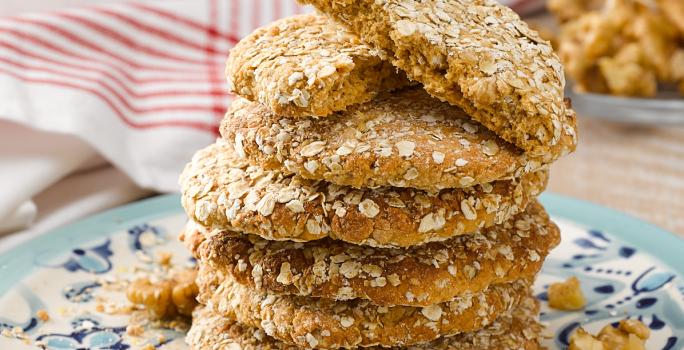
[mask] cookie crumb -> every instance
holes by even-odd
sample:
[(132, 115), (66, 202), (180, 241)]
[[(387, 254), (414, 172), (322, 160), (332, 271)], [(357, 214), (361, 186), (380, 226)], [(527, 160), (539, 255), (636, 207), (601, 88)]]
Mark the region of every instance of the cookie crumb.
[(50, 320), (50, 317), (47, 311), (43, 309), (39, 309), (41, 310), (38, 310), (36, 316), (37, 314), (38, 319), (39, 319), (44, 322), (46, 322)]
[(161, 266), (168, 267), (171, 265), (173, 254), (172, 254), (168, 252), (162, 252), (158, 254), (158, 262)]
[(126, 333), (131, 336), (137, 337), (142, 336), (144, 332), (144, 328), (142, 326), (138, 325), (128, 325), (126, 328)]

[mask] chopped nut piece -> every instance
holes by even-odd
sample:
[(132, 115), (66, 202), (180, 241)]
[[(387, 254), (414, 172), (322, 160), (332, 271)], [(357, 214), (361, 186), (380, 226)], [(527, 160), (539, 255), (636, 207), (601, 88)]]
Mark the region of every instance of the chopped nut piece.
[(133, 303), (142, 305), (154, 316), (161, 319), (171, 317), (178, 315), (190, 316), (197, 303), (195, 299), (198, 292), (198, 290), (195, 280), (197, 272), (193, 269), (187, 269), (175, 273), (169, 278), (158, 281), (153, 281), (148, 278), (141, 278), (134, 281), (130, 284), (127, 290), (127, 298)]
[(626, 341), (628, 340), (628, 335), (608, 324), (602, 328), (596, 337), (600, 341), (601, 341), (606, 349), (623, 349)]
[(617, 1), (595, 0), (549, 0), (549, 8), (562, 23), (559, 39), (558, 50), (569, 76), (573, 78), (577, 90), (628, 96), (656, 96), (659, 82), (672, 83), (683, 83), (681, 55), (677, 53), (682, 47), (684, 9), (681, 0), (661, 0), (653, 1), (625, 0)]
[(580, 327), (571, 336), (569, 350), (646, 350), (645, 343), (650, 334), (649, 329), (639, 320), (630, 319), (620, 321), (619, 328), (615, 328), (610, 324), (603, 327), (597, 336), (593, 336)]
[(636, 319), (629, 319), (625, 320), (621, 320), (619, 324), (619, 329), (624, 332), (636, 335), (641, 339), (645, 340), (650, 337), (650, 329), (640, 321)]
[(586, 332), (583, 328), (579, 328), (570, 336), (570, 342), (568, 350), (606, 350), (602, 342), (590, 334)]
[(580, 287), (580, 282), (576, 277), (572, 277), (564, 282), (560, 282), (554, 283), (549, 286), (548, 293), (549, 306), (556, 309), (563, 310), (573, 311), (582, 309), (586, 305), (586, 301)]

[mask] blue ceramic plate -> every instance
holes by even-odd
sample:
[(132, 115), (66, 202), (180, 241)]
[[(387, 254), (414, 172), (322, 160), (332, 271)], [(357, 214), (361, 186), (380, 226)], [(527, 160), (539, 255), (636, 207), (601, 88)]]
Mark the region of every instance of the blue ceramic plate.
[[(171, 330), (155, 329), (152, 337), (134, 338), (126, 335), (127, 315), (106, 315), (95, 310), (97, 304), (114, 308), (124, 296), (103, 286), (121, 276), (130, 276), (135, 266), (142, 267), (150, 263), (148, 258), (162, 251), (173, 253), (175, 263), (190, 263), (189, 255), (174, 238), (186, 221), (177, 196), (162, 196), (115, 209), (52, 232), (0, 256), (0, 334), (0, 349), (34, 349), (22, 341), (11, 338), (12, 334), (22, 334), (26, 342), (45, 344), (47, 349), (136, 349), (148, 344), (161, 349), (187, 349), (182, 340), (183, 334)], [(585, 311), (568, 313), (550, 310), (544, 305), (542, 319), (548, 328), (547, 346), (552, 349), (564, 349), (569, 335), (579, 324), (595, 333), (604, 325), (629, 317), (640, 319), (653, 330), (647, 349), (684, 350), (684, 241), (658, 228), (620, 213), (584, 202), (554, 195), (544, 195), (541, 200), (562, 229), (563, 242), (548, 259), (536, 286), (536, 294), (543, 301), (547, 285), (574, 275), (580, 279), (589, 303)], [(51, 318), (46, 322), (40, 321), (38, 310), (46, 310)]]

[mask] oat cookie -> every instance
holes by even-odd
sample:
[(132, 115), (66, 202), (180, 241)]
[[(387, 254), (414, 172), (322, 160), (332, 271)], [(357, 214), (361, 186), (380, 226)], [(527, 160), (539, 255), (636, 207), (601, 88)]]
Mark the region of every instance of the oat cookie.
[(349, 32), (342, 26), (322, 15), (306, 14), (279, 20), (259, 29), (240, 41), (231, 51), (228, 59), (226, 71), (231, 91), (250, 100), (260, 102), (279, 115), (298, 116), (326, 116), (336, 111), (345, 110), (348, 106), (369, 101), (381, 91), (389, 90), (410, 84), (405, 74), (380, 58), (377, 51), (360, 42), (357, 36)]
[(541, 206), (535, 203), (524, 213), (499, 226), (484, 230), (480, 233), (406, 249), (377, 249), (325, 239), (306, 243), (268, 241), (252, 235), (242, 235), (231, 232), (208, 232), (192, 223), (186, 230), (185, 237), (188, 242), (199, 241), (193, 254), (203, 263), (232, 276), (235, 281), (250, 288), (270, 293), (319, 297), (339, 300), (366, 299), (377, 305), (400, 305), (421, 307), (452, 300), (461, 295), (479, 292), (494, 284), (508, 283), (521, 279), (534, 279), (549, 251), (559, 243), (560, 235), (557, 227), (551, 222)]
[(405, 71), (410, 79), (420, 82), (431, 95), (462, 108), (475, 119), (504, 139), (537, 156), (547, 156), (547, 162), (575, 148), (575, 115), (564, 103), (564, 79), (562, 67), (550, 44), (539, 37), (515, 12), (493, 0), (299, 0), (303, 3), (310, 4), (344, 24), (375, 48), (384, 50), (394, 65)]
[(232, 144), (238, 156), (268, 168), (276, 168), (295, 173), (305, 178), (327, 181), (338, 185), (373, 188), (386, 186), (415, 188), (433, 192), (446, 188), (463, 188), (519, 176), (543, 168), (546, 159), (542, 157), (530, 157), (473, 121), (460, 109), (432, 98), (421, 89), (409, 88), (389, 94), (382, 94), (368, 103), (352, 106), (345, 111), (320, 119), (294, 119), (278, 116), (262, 105), (242, 99), (236, 99), (221, 126), (221, 134)]
[[(495, 322), (483, 329), (474, 332), (461, 334), (450, 337), (444, 337), (423, 345), (411, 346), (411, 350), (446, 350), (450, 349), (471, 350), (498, 350), (505, 349), (528, 350), (537, 350), (541, 349), (539, 344), (543, 328), (537, 320), (538, 305), (534, 297), (528, 297), (511, 314), (499, 317)], [(275, 339), (265, 334), (261, 329), (242, 325), (228, 318), (222, 316), (205, 307), (196, 309), (192, 327), (188, 334), (186, 340), (193, 350), (298, 350), (302, 348)], [(393, 349), (398, 350), (407, 348), (397, 347), (386, 348), (380, 347), (371, 347), (367, 350)]]
[(475, 232), (480, 228), (500, 224), (525, 208), (529, 202), (545, 189), (549, 172), (542, 170), (523, 175), (520, 179), (504, 180), (463, 189), (447, 189), (434, 193), (405, 188), (354, 189), (350, 187), (334, 185), (323, 181), (308, 180), (296, 175), (286, 175), (277, 170), (265, 170), (258, 166), (252, 166), (237, 157), (230, 144), (219, 139), (216, 143), (198, 152), (181, 175), (182, 202), (190, 218), (208, 228), (235, 231), (259, 235), (267, 239), (278, 240), (309, 241), (328, 237), (352, 243), (381, 247), (403, 247), (447, 239), (454, 236)]
[(303, 347), (319, 348), (364, 347), (378, 345), (388, 346), (420, 344), (445, 336), (478, 330), (493, 322), (496, 318), (509, 312), (530, 294), (529, 281), (519, 281), (509, 284), (495, 285), (482, 292), (463, 296), (448, 302), (421, 308), (401, 306), (376, 306), (365, 300), (336, 301), (328, 299), (278, 295), (258, 292), (235, 282), (230, 276), (203, 264), (200, 269), (198, 280), (200, 291), (198, 299), (201, 304), (206, 305), (218, 313), (248, 326), (260, 328), (271, 337)]

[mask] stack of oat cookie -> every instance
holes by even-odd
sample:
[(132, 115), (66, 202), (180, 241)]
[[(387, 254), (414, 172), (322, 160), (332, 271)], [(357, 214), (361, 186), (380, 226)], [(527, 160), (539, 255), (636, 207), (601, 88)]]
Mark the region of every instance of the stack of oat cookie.
[(560, 242), (559, 232), (535, 198), (547, 185), (549, 163), (574, 149), (576, 142), (574, 113), (564, 104), (562, 69), (550, 47), (508, 9), (491, 0), (306, 0), (326, 15), (303, 15), (282, 20), (254, 32), (235, 47), (228, 61), (227, 74), (237, 98), (222, 123), (220, 140), (197, 153), (182, 175), (183, 204), (191, 219), (182, 237), (199, 262), (199, 306), (187, 340), (194, 349), (327, 349), (369, 347), (425, 349), (538, 349), (541, 327), (536, 320), (538, 309), (530, 288), (548, 252)]

